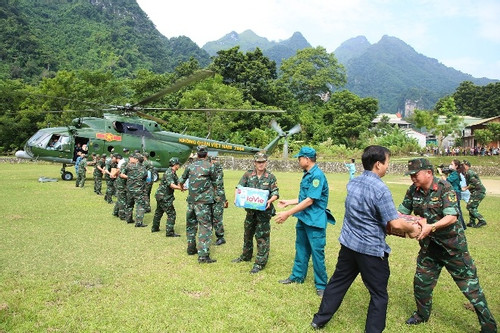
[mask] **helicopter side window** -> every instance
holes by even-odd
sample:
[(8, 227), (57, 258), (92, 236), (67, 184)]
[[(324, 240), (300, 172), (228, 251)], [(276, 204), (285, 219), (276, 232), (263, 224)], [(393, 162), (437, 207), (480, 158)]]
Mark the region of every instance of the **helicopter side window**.
[(47, 144), (47, 149), (52, 150), (56, 150), (60, 149), (61, 144), (60, 141), (60, 135), (56, 134), (54, 134), (50, 139), (48, 145)]
[(128, 134), (136, 136), (139, 136), (152, 137), (152, 135), (144, 126), (140, 124), (128, 123), (116, 121), (114, 121), (113, 124), (113, 128), (119, 133)]

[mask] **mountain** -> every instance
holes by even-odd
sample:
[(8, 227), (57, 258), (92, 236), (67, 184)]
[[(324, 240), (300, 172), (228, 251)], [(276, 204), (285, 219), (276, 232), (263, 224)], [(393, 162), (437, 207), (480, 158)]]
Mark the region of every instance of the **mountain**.
[(383, 36), (380, 41), (372, 45), (368, 41), (363, 35), (343, 42), (334, 52), (346, 69), (348, 80), (346, 88), (362, 97), (372, 96), (379, 100), (380, 112), (396, 113), (403, 110), (406, 102), (411, 101), (417, 104), (420, 109), (431, 109), (441, 97), (453, 93), (460, 83), (464, 81), (470, 81), (478, 85), (483, 85), (496, 81), (484, 78), (479, 79), (444, 65), (437, 60), (418, 53), (410, 46), (398, 38), (387, 36)]
[(251, 30), (247, 30), (239, 34), (233, 31), (216, 41), (207, 42), (202, 48), (203, 50), (207, 51), (210, 56), (215, 56), (219, 50), (226, 50), (238, 46), (242, 52), (254, 51), (257, 47), (261, 49), (264, 55), (277, 63), (277, 68), (279, 68), (283, 59), (286, 59), (296, 54), (296, 51), (305, 48), (312, 47), (310, 45), (300, 32), (295, 32), (289, 39), (277, 42), (266, 39), (257, 35)]
[(17, 0), (0, 2), (0, 79), (15, 78), (36, 81), (43, 77), (60, 70), (86, 69), (91, 70), (110, 70), (117, 76), (129, 76), (138, 69), (144, 68), (157, 73), (170, 72), (181, 62), (186, 61), (193, 57), (197, 59), (202, 66), (206, 66), (210, 61), (208, 54), (187, 37), (182, 36), (177, 38), (168, 39), (158, 32), (153, 24), (135, 1), (98, 0), (80, 1), (43, 1)]

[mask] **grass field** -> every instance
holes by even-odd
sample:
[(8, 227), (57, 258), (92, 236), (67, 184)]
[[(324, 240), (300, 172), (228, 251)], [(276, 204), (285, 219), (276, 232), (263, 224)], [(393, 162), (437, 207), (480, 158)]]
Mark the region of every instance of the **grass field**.
[[(58, 177), (58, 166), (46, 164), (3, 164), (0, 169), (0, 332), (308, 332), (312, 316), (318, 309), (320, 298), (316, 296), (311, 266), (305, 284), (283, 285), (276, 282), (289, 276), (294, 259), (295, 219), (291, 218), (282, 225), (272, 224), (270, 260), (265, 270), (255, 275), (248, 274), (253, 263), (230, 263), (241, 253), (244, 211), (231, 205), (225, 212), (226, 244), (219, 247), (212, 246), (212, 256), (219, 261), (213, 265), (199, 265), (195, 256), (186, 255), (185, 220), (185, 193), (178, 193), (175, 203), (178, 215), (176, 230), (183, 237), (169, 238), (164, 237), (165, 217), (162, 221), (161, 232), (152, 234), (149, 228), (135, 228), (111, 216), (112, 206), (93, 193), (93, 181), (89, 179), (84, 189), (76, 188), (73, 182), (38, 183), (39, 176)], [(464, 308), (465, 298), (458, 290), (448, 273), (444, 270), (435, 291), (433, 312), (429, 323), (407, 328), (404, 322), (415, 308), (412, 292), (412, 282), (418, 246), (416, 241), (387, 237), (393, 251), (390, 258), (391, 276), (389, 283), (390, 298), (386, 332), (469, 332), (480, 331), (475, 313)], [(500, 273), (500, 232), (500, 197), (489, 195), (479, 207), (488, 222), (488, 227), (466, 230), (470, 251), (477, 264), (480, 281), (496, 320), (500, 320), (500, 289), (497, 284)], [(340, 309), (324, 332), (363, 332), (369, 294), (359, 277), (348, 292)], [(326, 252), (328, 275), (333, 273), (339, 248), (338, 237), (341, 226), (348, 174), (327, 174), (330, 185), (330, 205), (339, 223), (328, 227)], [(297, 196), (301, 173), (276, 173), (282, 199)], [(409, 184), (409, 178), (389, 174), (384, 179), (393, 193), (396, 206), (400, 203)], [(225, 186), (230, 198), (242, 171), (225, 171)], [(153, 214), (146, 214), (145, 223), (151, 224)]]

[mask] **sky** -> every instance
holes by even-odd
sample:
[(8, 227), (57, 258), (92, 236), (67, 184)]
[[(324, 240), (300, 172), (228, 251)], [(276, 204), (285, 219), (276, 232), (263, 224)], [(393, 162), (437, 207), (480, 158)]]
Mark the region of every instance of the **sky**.
[(233, 0), (183, 0), (177, 1), (147, 0), (136, 1), (162, 34), (169, 38), (181, 36), (187, 36), (200, 47), (210, 41), (215, 41), (233, 31), (240, 33), (248, 29), (260, 36), (272, 41), (284, 40), (290, 38), (294, 32), (300, 32), (313, 47), (322, 46), (329, 52), (333, 52), (346, 40), (362, 35), (372, 44), (376, 43), (385, 35), (397, 37), (425, 56), (436, 59), (443, 64), (476, 77), (486, 77), (492, 79), (500, 79), (500, 0), (494, 0), (253, 0), (249, 1)]

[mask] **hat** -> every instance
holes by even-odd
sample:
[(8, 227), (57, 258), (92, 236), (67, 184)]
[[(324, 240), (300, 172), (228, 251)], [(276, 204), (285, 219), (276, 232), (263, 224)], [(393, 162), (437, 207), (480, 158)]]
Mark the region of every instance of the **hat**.
[(129, 151), (129, 149), (127, 148), (123, 148), (123, 152), (126, 153), (130, 152)]
[(198, 147), (197, 145), (197, 153), (208, 153), (207, 146), (203, 145), (199, 145)]
[(131, 154), (130, 154), (129, 158), (132, 158), (139, 159), (139, 157), (137, 153), (133, 153)]
[(149, 153), (145, 152), (141, 155), (143, 155), (143, 157), (148, 158), (149, 157)]
[(105, 154), (103, 154), (102, 153), (101, 158), (105, 158), (108, 156)]
[(94, 152), (90, 155), (95, 156), (96, 156), (96, 153)]
[(295, 158), (300, 157), (305, 157), (312, 158), (316, 157), (316, 151), (311, 147), (305, 146), (301, 148), (298, 154), (294, 155)]
[(172, 157), (169, 161), (169, 165), (172, 166), (180, 164), (180, 162), (178, 158), (176, 157)]
[(257, 162), (266, 162), (268, 158), (266, 154), (263, 152), (259, 152), (254, 155), (254, 161)]
[(417, 173), (422, 170), (433, 170), (433, 167), (429, 160), (424, 158), (417, 158), (419, 159), (414, 159), (409, 161), (408, 164), (408, 171), (404, 174), (407, 175), (413, 175)]
[(471, 163), (467, 160), (463, 160), (462, 164), (464, 164), (468, 166), (469, 167), (471, 167)]
[(120, 154), (116, 154), (116, 158), (118, 159), (122, 159), (122, 155)]

